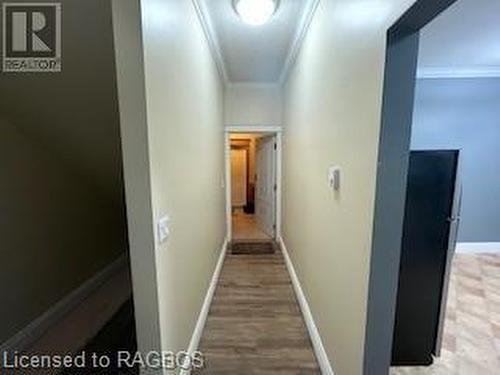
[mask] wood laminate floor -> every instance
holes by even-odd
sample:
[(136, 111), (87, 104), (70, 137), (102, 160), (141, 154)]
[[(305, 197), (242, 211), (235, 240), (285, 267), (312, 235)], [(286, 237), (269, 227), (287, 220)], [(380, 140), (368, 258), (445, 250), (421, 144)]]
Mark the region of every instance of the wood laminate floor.
[(240, 210), (237, 211), (232, 214), (232, 226), (233, 230), (232, 237), (235, 240), (267, 240), (272, 238), (264, 232), (259, 226), (257, 222), (255, 214), (246, 214)]
[(207, 321), (201, 342), (200, 349), (204, 354), (206, 362), (205, 368), (196, 374), (284, 374), (288, 375), (299, 374), (321, 374), (302, 317), (281, 252), (270, 255), (227, 255)]
[(459, 254), (454, 258), (450, 281), (441, 357), (436, 359), (434, 364), (429, 367), (396, 367), (391, 369), (391, 375), (500, 375), (500, 254)]

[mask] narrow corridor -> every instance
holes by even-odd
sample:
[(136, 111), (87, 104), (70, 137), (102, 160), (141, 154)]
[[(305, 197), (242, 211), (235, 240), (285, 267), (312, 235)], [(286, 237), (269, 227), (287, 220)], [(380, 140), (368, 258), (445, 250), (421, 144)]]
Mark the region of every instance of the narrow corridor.
[(227, 255), (212, 304), (199, 349), (204, 353), (206, 364), (203, 374), (272, 374), (280, 373), (289, 375), (296, 374), (321, 374), (312, 347), (281, 252), (277, 251), (274, 255)]

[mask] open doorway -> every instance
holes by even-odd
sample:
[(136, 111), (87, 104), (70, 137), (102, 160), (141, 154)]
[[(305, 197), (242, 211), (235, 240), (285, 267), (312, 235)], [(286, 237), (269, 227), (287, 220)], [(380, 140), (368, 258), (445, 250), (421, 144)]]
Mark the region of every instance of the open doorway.
[[(500, 199), (496, 172), (500, 142), (500, 131), (495, 120), (499, 116), (497, 103), (500, 97), (500, 74), (493, 67), (498, 61), (490, 45), (495, 45), (500, 33), (497, 19), (490, 17), (500, 9), (497, 1), (458, 0), (435, 3), (420, 0), (389, 32), (382, 134), (381, 139), (373, 249), (366, 366), (373, 360), (374, 367), (386, 372), (384, 361), (385, 349), (379, 340), (385, 335), (392, 344), (392, 374), (490, 374), (497, 373), (500, 331), (497, 318), (500, 313), (497, 290), (500, 277), (499, 214), (497, 203)], [(395, 317), (395, 321), (384, 319), (374, 310), (381, 307), (380, 303), (385, 303), (387, 317)], [(394, 296), (396, 301), (394, 315), (391, 310)]]
[(257, 133), (232, 133), (230, 137), (231, 209), (232, 239), (236, 241), (247, 240), (270, 240), (276, 237), (276, 194), (277, 190), (276, 163), (276, 151), (277, 147), (275, 134)]
[[(491, 14), (498, 14), (500, 7), (497, 0), (459, 0), (420, 31), (418, 64), (410, 147), (410, 163), (406, 198), (405, 219), (393, 348), (393, 365), (407, 365), (393, 370), (393, 374), (435, 373), (440, 372), (461, 374), (478, 373), (496, 373), (499, 367), (498, 324), (497, 316), (500, 312), (496, 290), (500, 276), (500, 181), (497, 171), (499, 158), (500, 132), (498, 125), (500, 90), (500, 77), (491, 68), (499, 59), (483, 46), (495, 46), (500, 35), (499, 19), (491, 20)], [(419, 223), (408, 231), (408, 217), (416, 217), (414, 213), (420, 213)], [(409, 233), (413, 231), (411, 249), (408, 245)], [(407, 313), (414, 308), (418, 306), (418, 315)], [(426, 184), (431, 190), (424, 194)], [(488, 61), (487, 70), (481, 65)], [(467, 24), (461, 23), (467, 17)]]
[(278, 222), (279, 170), (278, 163), (279, 155), (278, 134), (274, 132), (228, 132), (228, 138), (226, 154), (227, 178), (229, 182), (227, 188), (228, 224), (229, 234), (232, 241), (274, 241), (278, 234)]

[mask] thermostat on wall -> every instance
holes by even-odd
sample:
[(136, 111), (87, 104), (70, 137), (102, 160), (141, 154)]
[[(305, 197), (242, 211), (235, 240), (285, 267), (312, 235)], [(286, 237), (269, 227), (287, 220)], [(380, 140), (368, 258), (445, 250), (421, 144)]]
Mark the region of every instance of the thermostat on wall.
[(340, 167), (336, 166), (332, 167), (330, 167), (328, 175), (328, 181), (330, 188), (331, 188), (336, 191), (340, 190), (341, 182), (341, 171)]

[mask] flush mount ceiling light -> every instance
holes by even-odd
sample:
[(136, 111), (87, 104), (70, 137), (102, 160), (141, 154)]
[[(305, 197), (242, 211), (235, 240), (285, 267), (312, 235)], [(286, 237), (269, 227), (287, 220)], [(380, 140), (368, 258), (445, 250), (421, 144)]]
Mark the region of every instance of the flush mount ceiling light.
[(236, 13), (239, 15), (243, 22), (253, 26), (259, 26), (264, 24), (268, 22), (271, 18), (277, 9), (279, 0), (234, 0), (233, 3)]

